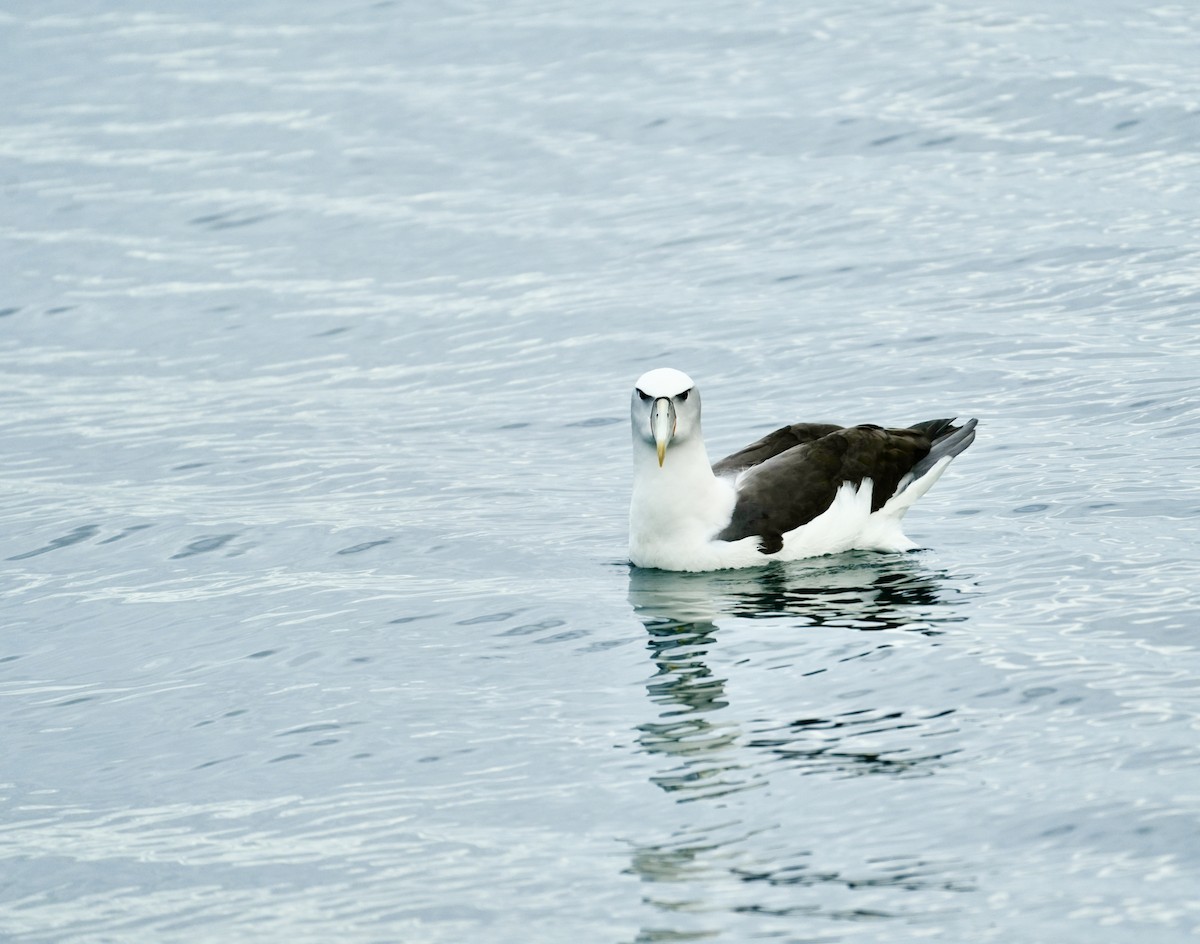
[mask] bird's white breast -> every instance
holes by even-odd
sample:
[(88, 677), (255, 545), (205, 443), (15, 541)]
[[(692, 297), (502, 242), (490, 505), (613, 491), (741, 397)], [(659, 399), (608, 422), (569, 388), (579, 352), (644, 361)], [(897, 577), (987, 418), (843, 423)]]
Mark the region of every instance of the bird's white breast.
[(664, 465), (660, 468), (653, 450), (635, 449), (634, 485), (630, 509), (630, 559), (636, 566), (695, 571), (750, 566), (764, 561), (754, 537), (735, 542), (713, 541), (714, 536), (729, 523), (736, 501), (736, 490), (731, 479), (714, 477), (702, 441), (681, 443), (669, 450)]

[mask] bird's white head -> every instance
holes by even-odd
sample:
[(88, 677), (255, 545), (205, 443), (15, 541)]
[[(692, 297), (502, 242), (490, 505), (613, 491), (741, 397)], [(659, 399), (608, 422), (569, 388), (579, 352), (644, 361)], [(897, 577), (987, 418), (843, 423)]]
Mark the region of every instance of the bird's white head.
[(701, 436), (700, 415), (700, 397), (691, 378), (681, 371), (670, 368), (657, 368), (642, 375), (636, 383), (631, 400), (631, 421), (635, 450), (643, 442), (656, 450), (659, 468), (664, 465), (667, 449), (672, 443), (681, 443)]

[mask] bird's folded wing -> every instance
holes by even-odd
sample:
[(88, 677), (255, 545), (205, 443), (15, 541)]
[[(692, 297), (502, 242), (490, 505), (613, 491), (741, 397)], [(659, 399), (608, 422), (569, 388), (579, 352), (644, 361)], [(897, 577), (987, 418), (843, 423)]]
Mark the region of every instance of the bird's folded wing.
[(738, 481), (737, 501), (730, 522), (715, 538), (731, 542), (758, 535), (763, 553), (776, 553), (782, 546), (784, 534), (813, 520), (831, 505), (839, 487), (847, 481), (857, 486), (869, 478), (873, 482), (872, 511), (878, 510), (892, 496), (901, 480), (930, 450), (930, 437), (924, 429), (885, 429), (871, 424), (847, 428), (803, 424), (780, 430), (717, 465), (721, 466), (758, 448), (766, 452), (773, 437), (782, 442), (784, 430), (812, 431), (829, 430), (824, 434), (784, 449), (752, 465)]

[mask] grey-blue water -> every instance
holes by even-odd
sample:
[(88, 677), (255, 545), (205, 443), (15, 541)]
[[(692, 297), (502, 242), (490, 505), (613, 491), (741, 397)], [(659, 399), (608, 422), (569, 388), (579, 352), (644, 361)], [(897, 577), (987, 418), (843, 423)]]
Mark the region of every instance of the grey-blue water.
[[(46, 0), (0, 11), (0, 532), (0, 940), (23, 942), (652, 942), (1172, 942), (1200, 932), (1200, 408), (1200, 13), (1194, 4), (981, 2), (383, 2), (150, 4)], [(624, 559), (629, 476), (628, 394), (636, 376), (659, 364), (688, 370), (705, 391), (707, 440), (716, 458), (787, 420), (900, 423), (956, 414), (981, 417), (980, 438), (907, 518), (917, 553), (843, 556), (743, 572), (690, 576), (632, 571)]]

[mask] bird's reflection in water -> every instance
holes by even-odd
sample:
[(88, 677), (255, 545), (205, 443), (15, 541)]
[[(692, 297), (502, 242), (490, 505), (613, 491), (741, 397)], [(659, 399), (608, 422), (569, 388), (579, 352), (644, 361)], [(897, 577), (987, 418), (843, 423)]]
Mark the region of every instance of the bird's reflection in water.
[(740, 733), (736, 726), (711, 720), (705, 716), (726, 707), (724, 680), (715, 677), (703, 658), (714, 641), (715, 625), (709, 622), (684, 623), (672, 620), (651, 619), (646, 622), (652, 659), (659, 670), (646, 686), (651, 700), (662, 707), (658, 720), (639, 725), (638, 742), (646, 751), (670, 757), (676, 766), (652, 779), (666, 791), (684, 791), (684, 800), (689, 793), (710, 796), (745, 787), (747, 783), (736, 775), (738, 764), (723, 763), (717, 758), (738, 740)]
[[(785, 767), (804, 775), (836, 780), (864, 776), (925, 777), (945, 764), (953, 748), (933, 748), (940, 734), (954, 731), (954, 707), (898, 708), (879, 705), (879, 693), (831, 688), (826, 673), (834, 663), (854, 677), (853, 660), (885, 657), (900, 632), (927, 637), (931, 646), (950, 623), (963, 619), (954, 611), (958, 581), (922, 566), (916, 558), (862, 553), (753, 570), (690, 574), (634, 569), (630, 575), (629, 600), (647, 632), (647, 646), (655, 671), (645, 685), (655, 716), (638, 727), (638, 747), (664, 760), (650, 780), (680, 802), (707, 802), (766, 785)], [(860, 859), (817, 866), (830, 853), (794, 845), (797, 835), (770, 837), (776, 826), (750, 827), (725, 800), (712, 806), (723, 814), (720, 823), (704, 826), (693, 816), (689, 826), (634, 848), (629, 870), (649, 883), (668, 883), (677, 890), (662, 901), (652, 895), (645, 900), (680, 918), (682, 909), (700, 917), (715, 879), (779, 890), (812, 887), (820, 899), (788, 900), (782, 912), (848, 920), (858, 918), (856, 889), (923, 889), (937, 894), (962, 891), (957, 864), (928, 862), (919, 850), (895, 859)], [(788, 689), (796, 697), (748, 712), (731, 703), (726, 680), (712, 665), (734, 666), (771, 658), (762, 647), (749, 659), (730, 660), (730, 649), (754, 634), (722, 631), (721, 622), (774, 619), (786, 637)], [(774, 848), (779, 859), (750, 853), (762, 844)], [(692, 928), (675, 927), (672, 939), (691, 939)], [(754, 868), (731, 865), (748, 857), (758, 861)], [(817, 664), (803, 664), (807, 653)]]
[[(808, 715), (783, 721), (747, 721), (748, 731), (734, 721), (721, 721), (719, 712), (728, 707), (726, 680), (714, 674), (706, 658), (717, 644), (719, 618), (785, 620), (787, 627), (839, 627), (869, 632), (901, 630), (933, 637), (943, 632), (938, 626), (955, 620), (947, 577), (925, 569), (911, 559), (865, 554), (848, 555), (755, 570), (689, 574), (632, 569), (628, 598), (648, 631), (647, 647), (658, 672), (647, 683), (648, 695), (660, 709), (657, 719), (639, 725), (638, 744), (647, 751), (670, 758), (671, 767), (654, 777), (654, 783), (688, 801), (748, 788), (762, 782), (767, 772), (758, 761), (773, 760), (804, 766), (809, 773), (830, 769), (844, 776), (872, 773), (913, 774), (942, 757), (936, 753), (911, 754), (906, 748), (889, 753), (852, 748), (864, 736), (916, 727), (953, 714), (953, 709), (938, 709), (917, 715), (893, 709), (855, 706), (828, 716)], [(867, 658), (893, 644), (885, 635), (865, 642), (853, 655), (839, 659)], [(796, 673), (796, 684), (824, 669), (813, 665)]]

